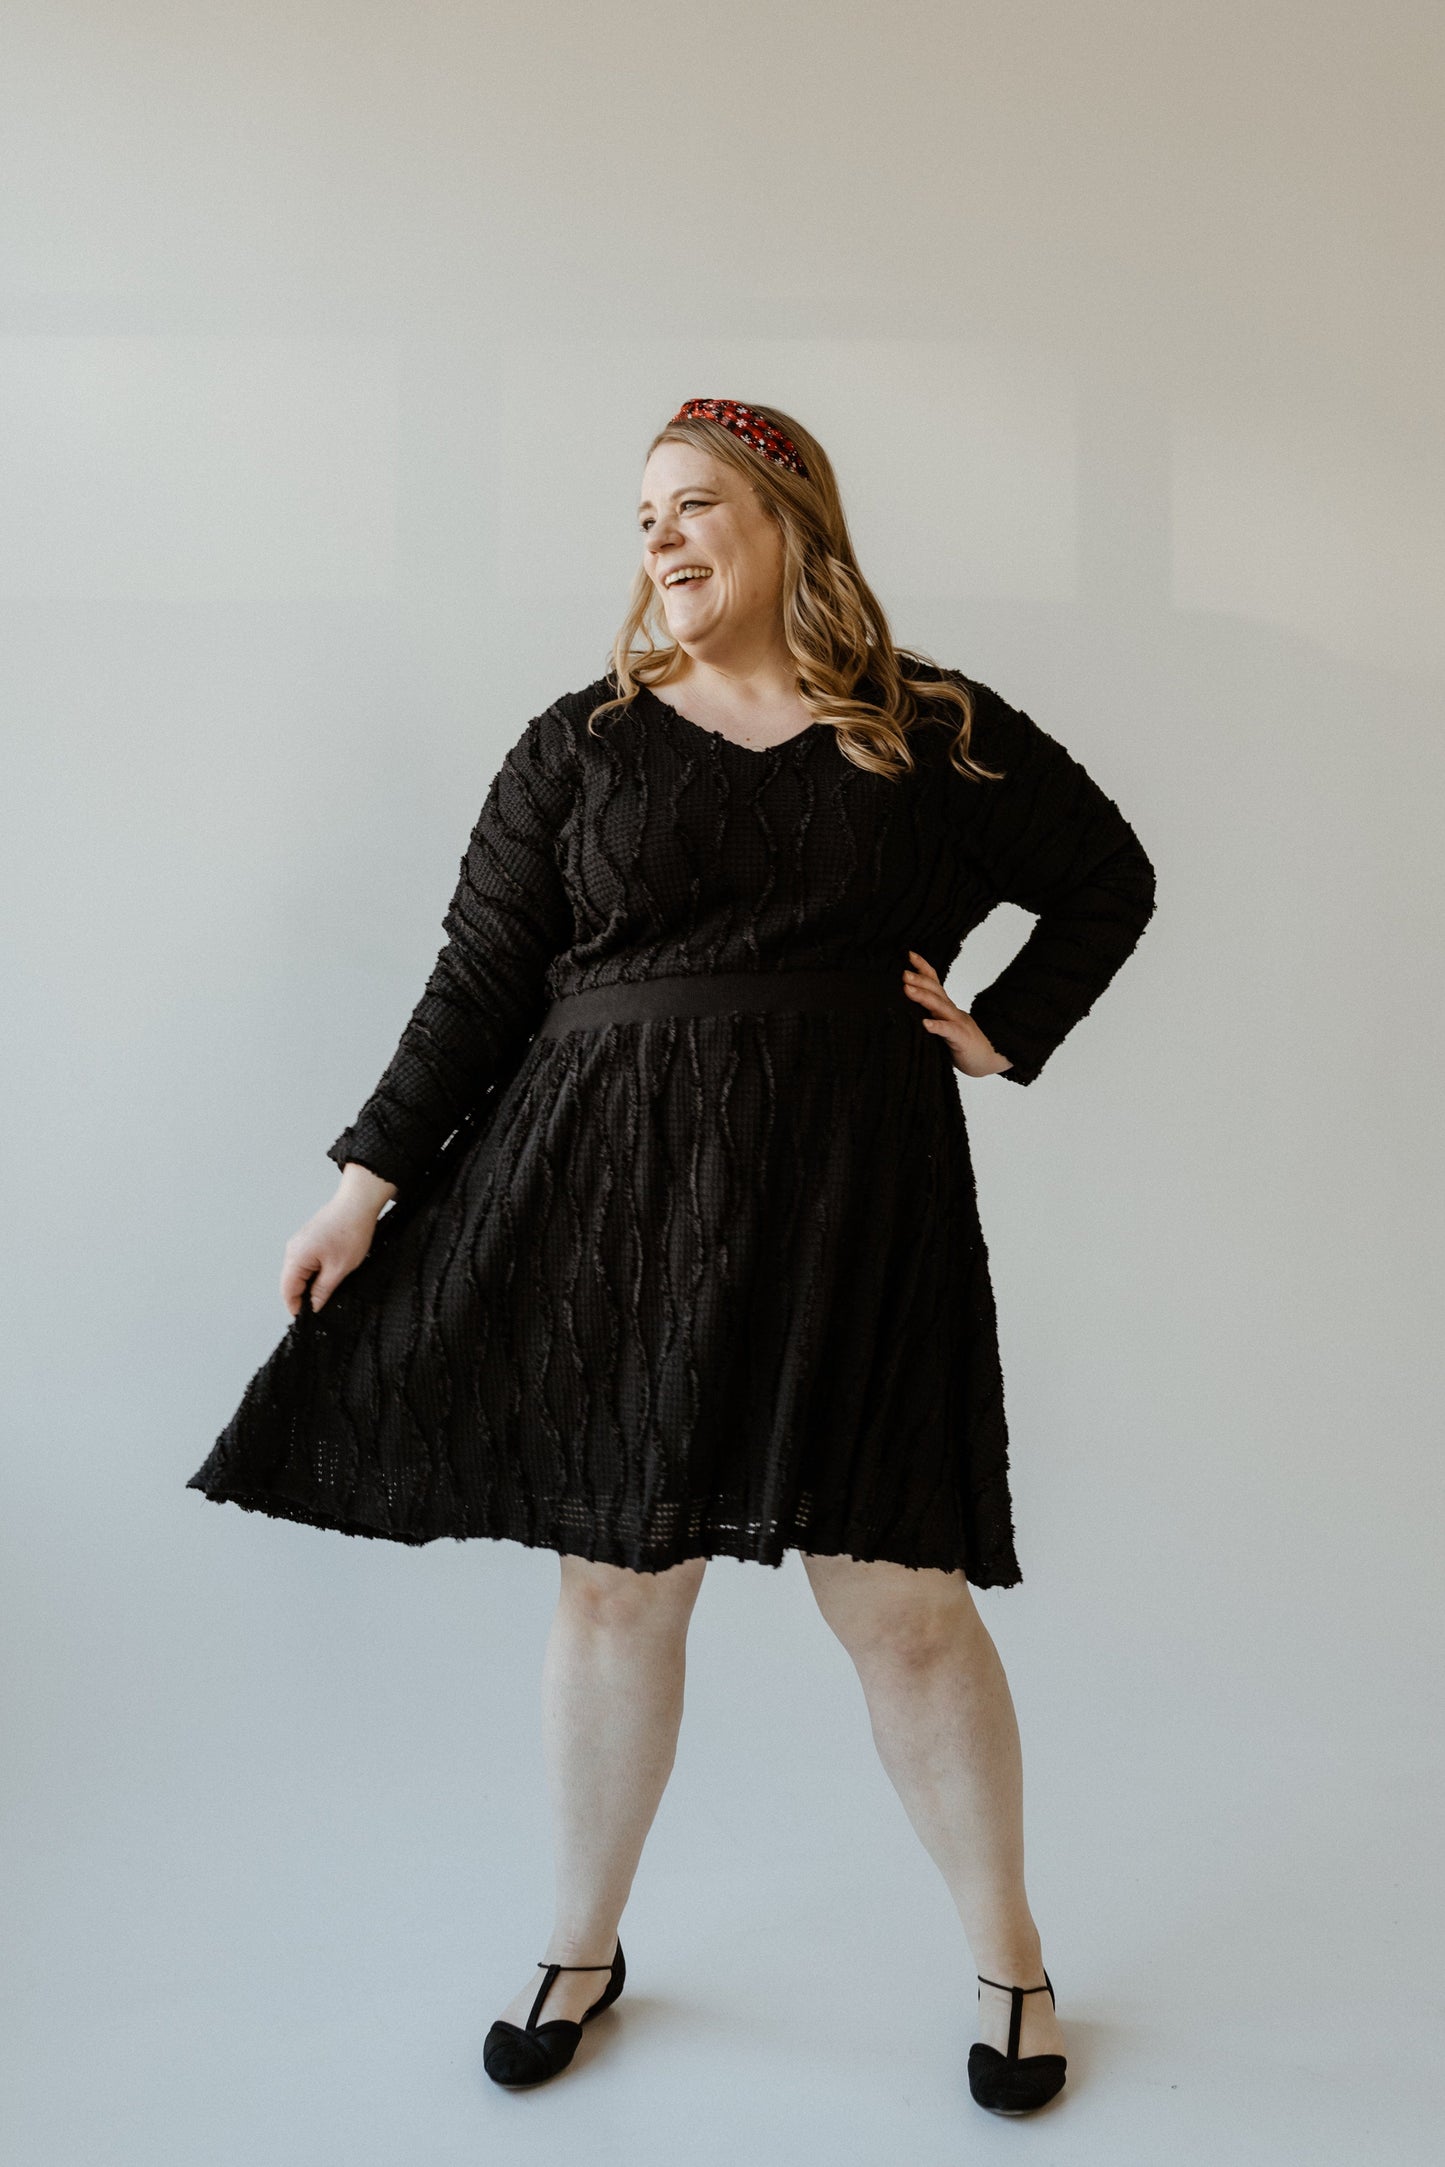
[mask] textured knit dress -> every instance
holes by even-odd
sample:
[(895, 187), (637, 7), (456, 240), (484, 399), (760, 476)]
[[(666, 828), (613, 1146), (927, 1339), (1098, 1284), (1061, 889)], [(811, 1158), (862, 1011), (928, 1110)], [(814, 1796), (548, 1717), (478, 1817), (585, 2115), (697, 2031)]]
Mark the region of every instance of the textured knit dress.
[[(647, 1571), (712, 1554), (779, 1566), (787, 1549), (964, 1571), (976, 1587), (1018, 1583), (994, 1302), (957, 1072), (900, 977), (913, 947), (945, 978), (967, 934), (1003, 899), (1037, 918), (1019, 951), (970, 1011), (1026, 1086), (1122, 966), (1154, 910), (1154, 869), (1122, 812), (1060, 743), (986, 686), (948, 670), (976, 701), (971, 753), (1004, 780), (970, 781), (947, 761), (960, 711), (926, 699), (909, 739), (915, 770), (892, 780), (854, 766), (828, 723), (755, 751), (691, 722), (650, 689), (586, 725), (618, 685), (607, 675), (529, 721), (493, 780), (465, 851), (436, 967), (375, 1092), (327, 1156), (363, 1164), (398, 1187), (365, 1259), (316, 1313), (304, 1302), (190, 1484), (210, 1498), (324, 1528), (411, 1543), (486, 1535)], [(909, 675), (938, 677), (936, 666), (904, 657)]]

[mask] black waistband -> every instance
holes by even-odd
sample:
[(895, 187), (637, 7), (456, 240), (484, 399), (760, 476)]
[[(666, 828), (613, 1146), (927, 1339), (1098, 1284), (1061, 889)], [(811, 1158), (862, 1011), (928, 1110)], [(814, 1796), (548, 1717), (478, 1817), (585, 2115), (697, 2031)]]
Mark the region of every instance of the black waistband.
[(596, 986), (555, 1000), (540, 1024), (539, 1036), (553, 1037), (576, 1028), (599, 1027), (619, 1022), (746, 1011), (784, 1012), (917, 1013), (917, 1005), (904, 993), (901, 962), (898, 967), (676, 974)]

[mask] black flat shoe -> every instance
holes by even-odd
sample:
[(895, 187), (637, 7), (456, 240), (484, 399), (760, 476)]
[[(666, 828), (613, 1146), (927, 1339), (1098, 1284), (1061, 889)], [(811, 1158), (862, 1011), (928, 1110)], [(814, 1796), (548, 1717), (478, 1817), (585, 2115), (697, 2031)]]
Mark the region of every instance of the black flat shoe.
[(980, 2105), (999, 2114), (1022, 2114), (1040, 2107), (1057, 2094), (1065, 2083), (1066, 2057), (1055, 2052), (1019, 2058), (1018, 2051), (1022, 2018), (1022, 2002), (1025, 1994), (1047, 1990), (1054, 2003), (1053, 1988), (1046, 1970), (1044, 1985), (1028, 1988), (1009, 1986), (978, 1976), (981, 1982), (1000, 1987), (1011, 1994), (1010, 2026), (1006, 2054), (981, 2041), (971, 2045), (968, 2061), (968, 2077), (973, 2099)]
[[(619, 1998), (625, 1979), (625, 1964), (620, 1937), (611, 1966), (566, 1965), (539, 1959), (545, 1975), (524, 2027), (499, 2018), (491, 2026), (483, 2043), (484, 2070), (495, 2082), (512, 2088), (544, 2082), (570, 2064), (581, 2038), (582, 2025)], [(557, 2019), (538, 2024), (538, 2016), (557, 1975), (563, 1971), (606, 1971), (610, 1974), (607, 1987), (578, 2021)]]

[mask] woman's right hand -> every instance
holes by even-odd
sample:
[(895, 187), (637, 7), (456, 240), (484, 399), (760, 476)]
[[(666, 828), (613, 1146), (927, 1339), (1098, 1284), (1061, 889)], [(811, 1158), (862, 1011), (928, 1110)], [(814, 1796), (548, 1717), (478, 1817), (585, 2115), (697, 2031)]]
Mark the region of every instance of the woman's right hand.
[(397, 1194), (395, 1186), (354, 1161), (346, 1164), (335, 1196), (287, 1241), (280, 1283), (281, 1300), (293, 1318), (299, 1313), (308, 1284), (312, 1311), (321, 1309), (337, 1285), (369, 1255), (378, 1217), (385, 1203)]

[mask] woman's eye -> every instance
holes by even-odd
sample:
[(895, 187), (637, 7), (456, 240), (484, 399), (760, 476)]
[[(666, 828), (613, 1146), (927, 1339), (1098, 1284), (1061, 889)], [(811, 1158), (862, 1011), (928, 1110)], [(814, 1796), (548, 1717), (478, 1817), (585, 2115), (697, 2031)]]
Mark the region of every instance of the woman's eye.
[[(680, 502), (680, 509), (685, 509), (690, 505), (702, 505), (705, 509), (709, 500), (701, 499), (685, 499)], [(639, 531), (645, 534), (652, 523), (650, 519), (644, 519), (639, 522)]]

